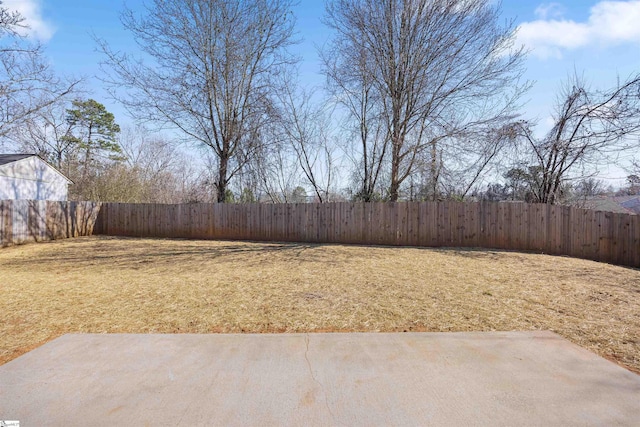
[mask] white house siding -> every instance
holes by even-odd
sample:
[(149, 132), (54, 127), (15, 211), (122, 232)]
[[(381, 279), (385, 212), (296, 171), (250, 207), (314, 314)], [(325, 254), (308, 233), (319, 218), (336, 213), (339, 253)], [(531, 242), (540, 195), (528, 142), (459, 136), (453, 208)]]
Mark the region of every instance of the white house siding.
[(63, 176), (46, 163), (36, 156), (35, 156), (2, 165), (0, 165), (0, 200), (39, 200), (66, 201), (68, 197), (68, 187), (69, 181)]

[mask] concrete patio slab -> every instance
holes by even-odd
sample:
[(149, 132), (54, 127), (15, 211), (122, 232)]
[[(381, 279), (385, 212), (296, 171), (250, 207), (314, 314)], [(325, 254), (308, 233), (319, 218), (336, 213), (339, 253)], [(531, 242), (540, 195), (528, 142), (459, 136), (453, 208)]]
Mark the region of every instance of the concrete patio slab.
[(20, 420), (21, 426), (206, 425), (511, 425), (640, 425), (640, 377), (549, 332), (507, 332), (503, 333), (407, 333), (236, 335), (66, 335), (0, 367), (0, 420)]

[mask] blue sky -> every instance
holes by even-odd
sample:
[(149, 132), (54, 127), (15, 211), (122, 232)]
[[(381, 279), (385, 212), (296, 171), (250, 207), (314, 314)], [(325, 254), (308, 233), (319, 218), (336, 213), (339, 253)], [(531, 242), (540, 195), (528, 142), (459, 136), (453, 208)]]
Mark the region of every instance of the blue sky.
[[(537, 83), (526, 96), (522, 113), (525, 118), (539, 120), (541, 130), (548, 127), (556, 92), (562, 81), (575, 70), (584, 76), (593, 87), (607, 88), (615, 84), (617, 75), (624, 78), (635, 72), (640, 72), (640, 0), (613, 1), (591, 0), (560, 0), (556, 2), (541, 2), (534, 0), (502, 0), (502, 8), (504, 20), (514, 20), (519, 29), (517, 42), (526, 46), (531, 52), (526, 62), (526, 78)], [(92, 34), (106, 40), (113, 48), (129, 50), (136, 48), (132, 40), (122, 27), (118, 16), (125, 2), (101, 0), (3, 0), (5, 6), (20, 10), (32, 27), (30, 36), (45, 44), (50, 60), (59, 73), (88, 76), (87, 88), (93, 96), (115, 114), (118, 121), (123, 124), (129, 121), (120, 107), (107, 98), (95, 76), (99, 73), (100, 54), (96, 52)], [(318, 74), (320, 68), (315, 46), (323, 44), (329, 35), (321, 21), (324, 10), (324, 0), (301, 0), (295, 10), (299, 37), (304, 41), (295, 47), (295, 52), (303, 58), (300, 68), (302, 82), (308, 86), (321, 85), (324, 79)], [(135, 10), (142, 8), (143, 0), (127, 0), (126, 5)]]

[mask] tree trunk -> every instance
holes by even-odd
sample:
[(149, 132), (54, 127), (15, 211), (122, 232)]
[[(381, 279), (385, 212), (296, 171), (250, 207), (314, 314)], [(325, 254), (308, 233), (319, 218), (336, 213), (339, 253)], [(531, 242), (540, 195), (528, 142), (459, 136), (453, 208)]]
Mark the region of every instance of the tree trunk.
[[(391, 178), (391, 182), (389, 192), (389, 198), (392, 203), (398, 201), (399, 195), (400, 179), (399, 181), (400, 165), (400, 150), (402, 145), (400, 139), (400, 135), (397, 134), (393, 136), (392, 145), (392, 159)], [(397, 130), (398, 125), (395, 125)]]
[(439, 168), (437, 154), (437, 146), (435, 141), (431, 141), (431, 148), (430, 181), (430, 185), (431, 197), (432, 201), (438, 201), (437, 190), (439, 178)]
[(400, 183), (398, 179), (399, 169), (399, 162), (394, 158), (393, 163), (392, 161), (391, 181), (389, 193), (389, 199), (392, 203), (398, 201), (399, 195), (399, 191)]
[(230, 155), (224, 151), (219, 157), (219, 173), (218, 179), (216, 184), (217, 196), (217, 203), (223, 203), (227, 202), (226, 198), (227, 184), (228, 164)]

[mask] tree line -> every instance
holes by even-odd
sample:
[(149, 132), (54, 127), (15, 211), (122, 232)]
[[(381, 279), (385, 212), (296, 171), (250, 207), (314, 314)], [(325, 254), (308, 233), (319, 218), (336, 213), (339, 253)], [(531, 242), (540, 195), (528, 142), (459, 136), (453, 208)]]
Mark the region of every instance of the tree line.
[[(297, 39), (293, 0), (152, 0), (140, 12), (124, 8), (121, 22), (137, 42), (138, 52), (114, 51), (107, 40), (95, 39), (104, 58), (101, 79), (110, 96), (123, 106), (138, 125), (122, 129), (105, 106), (82, 91), (82, 79), (59, 78), (49, 66), (43, 48), (22, 35), (24, 18), (0, 4), (0, 144), (41, 155), (73, 180), (71, 196), (76, 199), (137, 202), (270, 202), (476, 199), (561, 203), (572, 197), (593, 195), (608, 189), (597, 178), (599, 168), (634, 157), (640, 146), (640, 73), (613, 83), (610, 88), (591, 88), (584, 77), (573, 75), (558, 89), (551, 130), (541, 135), (536, 121), (521, 117), (522, 99), (533, 83), (522, 80), (527, 51), (515, 44), (515, 24), (502, 21), (499, 3), (489, 0), (329, 0), (323, 21), (331, 38), (318, 52), (325, 83), (320, 90), (310, 90), (299, 81), (298, 60), (290, 51)], [(637, 162), (629, 170), (627, 193), (637, 192), (640, 169)], [(161, 134), (149, 129), (166, 129)]]

